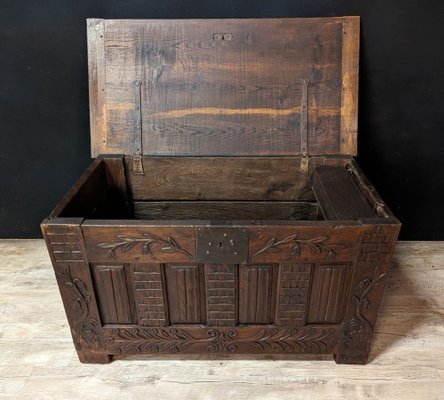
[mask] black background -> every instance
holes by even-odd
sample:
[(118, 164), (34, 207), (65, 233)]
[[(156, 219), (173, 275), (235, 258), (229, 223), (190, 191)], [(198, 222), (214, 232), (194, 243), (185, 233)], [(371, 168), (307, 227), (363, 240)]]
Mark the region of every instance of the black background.
[(234, 0), (210, 1), (139, 0), (135, 1), (1, 0), (0, 12), (0, 237), (40, 237), (39, 224), (90, 162), (86, 35), (85, 19), (89, 17), (104, 18), (169, 18), (294, 17), (361, 15), (361, 54), (359, 122), (359, 163), (366, 174), (403, 224), (401, 238), (408, 240), (444, 240), (444, 123), (444, 2), (423, 0), (323, 1), (306, 0), (302, 1), (289, 0), (249, 1)]

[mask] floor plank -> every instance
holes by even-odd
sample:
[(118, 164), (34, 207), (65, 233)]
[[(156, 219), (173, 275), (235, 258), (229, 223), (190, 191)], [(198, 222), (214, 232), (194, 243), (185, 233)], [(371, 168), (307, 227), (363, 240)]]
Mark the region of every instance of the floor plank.
[(301, 357), (265, 356), (260, 359), (244, 356), (217, 358), (212, 356), (138, 357), (116, 361), (108, 365), (84, 365), (79, 363), (75, 354), (55, 280), (43, 240), (1, 240), (0, 245), (1, 266), (0, 274), (0, 399), (82, 399), (113, 398), (136, 399), (221, 399), (232, 398), (255, 399), (407, 399), (442, 399), (444, 387), (444, 242), (399, 242), (376, 328), (370, 363), (365, 366), (336, 365), (329, 356), (313, 356), (308, 362)]

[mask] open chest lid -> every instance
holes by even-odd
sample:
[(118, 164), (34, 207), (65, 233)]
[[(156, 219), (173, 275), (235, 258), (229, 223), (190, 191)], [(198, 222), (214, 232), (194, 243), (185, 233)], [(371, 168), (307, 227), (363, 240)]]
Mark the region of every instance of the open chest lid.
[(88, 44), (92, 156), (103, 154), (116, 154), (166, 156), (224, 156), (356, 155), (359, 46), (359, 17), (323, 18), (164, 20), (114, 20), (88, 19)]

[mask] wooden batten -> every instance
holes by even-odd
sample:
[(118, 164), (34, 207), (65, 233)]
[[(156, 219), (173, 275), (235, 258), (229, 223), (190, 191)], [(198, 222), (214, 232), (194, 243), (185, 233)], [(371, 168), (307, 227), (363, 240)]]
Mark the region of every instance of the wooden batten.
[(341, 112), (341, 133), (340, 154), (344, 154), (357, 155), (357, 139), (358, 117), (358, 97), (359, 75), (359, 30), (360, 17), (343, 17), (343, 23), (342, 56), (342, 77)]

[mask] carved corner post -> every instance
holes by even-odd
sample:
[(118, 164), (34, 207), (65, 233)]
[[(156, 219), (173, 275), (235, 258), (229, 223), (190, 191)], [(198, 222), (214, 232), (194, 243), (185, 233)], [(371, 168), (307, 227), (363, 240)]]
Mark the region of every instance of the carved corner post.
[(82, 363), (107, 363), (111, 361), (111, 357), (106, 351), (102, 333), (102, 326), (94, 294), (94, 290), (86, 254), (81, 228), (82, 218), (61, 219), (43, 220), (41, 227), (46, 244), (48, 248), (66, 313), (70, 326), (73, 339), (79, 359)]
[(386, 222), (367, 225), (357, 257), (350, 295), (343, 324), (341, 328), (341, 336), (335, 356), (336, 364), (366, 364), (370, 350), (370, 346), (377, 314), (390, 268), (393, 254), (400, 228), (400, 224), (396, 222), (392, 224)]

